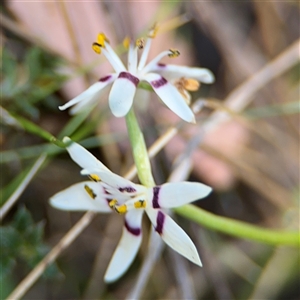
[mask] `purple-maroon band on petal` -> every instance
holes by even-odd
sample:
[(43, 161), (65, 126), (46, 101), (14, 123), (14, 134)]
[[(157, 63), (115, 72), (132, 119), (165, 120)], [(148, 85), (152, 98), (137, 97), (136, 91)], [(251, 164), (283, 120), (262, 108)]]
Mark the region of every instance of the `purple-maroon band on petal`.
[(163, 233), (163, 229), (165, 218), (165, 214), (164, 216), (163, 212), (159, 211), (157, 215), (156, 224), (155, 230), (161, 235)]
[(159, 197), (159, 195), (160, 187), (158, 186), (154, 187), (153, 188), (153, 195), (152, 204), (153, 208), (160, 208), (159, 201), (158, 203)]
[(160, 78), (160, 79), (152, 81), (149, 83), (155, 88), (159, 88), (165, 85), (165, 83), (166, 85), (168, 81), (163, 77)]
[(124, 78), (129, 80), (130, 81), (137, 87), (138, 83), (139, 83), (139, 79), (128, 72), (121, 72), (118, 77), (119, 78)]
[(105, 82), (109, 80), (112, 76), (110, 75), (103, 77), (99, 79), (99, 82)]
[(156, 64), (160, 67), (166, 67), (166, 64), (160, 63)]
[(141, 233), (141, 229), (139, 228), (135, 228), (130, 226), (126, 221), (125, 219), (125, 227), (127, 230), (127, 231), (136, 236), (139, 236)]
[(136, 192), (136, 188), (135, 190), (133, 187), (127, 186), (129, 187), (120, 187), (119, 190), (121, 192), (126, 192), (131, 193)]
[[(110, 193), (103, 187), (102, 186), (103, 190), (104, 194), (105, 194), (109, 195)], [(109, 198), (105, 198), (105, 199), (109, 205), (109, 202), (112, 200)]]

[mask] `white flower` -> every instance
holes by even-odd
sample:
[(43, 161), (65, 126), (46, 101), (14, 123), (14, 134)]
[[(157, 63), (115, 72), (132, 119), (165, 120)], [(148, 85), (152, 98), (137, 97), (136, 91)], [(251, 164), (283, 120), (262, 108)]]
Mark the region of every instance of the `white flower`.
[(176, 251), (197, 265), (201, 266), (201, 262), (195, 246), (184, 230), (175, 223), (162, 209), (177, 207), (205, 197), (211, 192), (211, 188), (203, 184), (194, 182), (168, 183), (150, 188), (134, 183), (113, 173), (98, 160), (89, 152), (77, 143), (72, 142), (67, 136), (63, 141), (68, 144), (67, 149), (71, 157), (82, 169), (81, 174), (89, 176), (93, 181), (87, 181), (76, 184), (54, 195), (50, 200), (50, 204), (54, 207), (62, 210), (81, 211), (89, 210), (106, 213), (114, 211), (118, 213), (125, 214), (123, 231), (121, 239), (113, 255), (105, 275), (105, 282), (111, 282), (117, 280), (129, 267), (136, 255), (142, 240), (141, 224), (143, 212), (145, 211), (151, 222), (155, 230), (168, 245)]
[[(103, 33), (98, 34), (97, 42), (92, 45), (95, 52), (104, 54), (116, 72), (104, 76), (82, 93), (59, 108), (63, 110), (75, 105), (70, 113), (76, 113), (80, 111), (84, 108), (96, 102), (106, 86), (113, 83), (109, 96), (109, 105), (112, 112), (116, 117), (122, 117), (126, 115), (130, 109), (132, 105), (136, 89), (140, 81), (144, 81), (148, 82), (156, 93), (167, 106), (175, 113), (184, 120), (188, 122), (195, 122), (194, 114), (188, 105), (189, 101), (189, 95), (186, 90), (194, 91), (198, 89), (199, 85), (198, 81), (211, 84), (214, 80), (214, 76), (208, 69), (200, 68), (191, 68), (183, 66), (170, 65), (160, 64), (159, 62), (164, 56), (175, 57), (179, 56), (179, 51), (172, 49), (162, 52), (150, 62), (146, 64), (147, 59), (152, 41), (155, 36), (158, 28), (154, 27), (149, 33), (146, 42), (141, 39), (136, 40), (135, 45), (126, 39), (126, 45), (129, 49), (128, 54), (128, 64), (127, 69), (110, 45), (108, 40)], [(138, 49), (143, 49), (143, 51), (138, 62)]]

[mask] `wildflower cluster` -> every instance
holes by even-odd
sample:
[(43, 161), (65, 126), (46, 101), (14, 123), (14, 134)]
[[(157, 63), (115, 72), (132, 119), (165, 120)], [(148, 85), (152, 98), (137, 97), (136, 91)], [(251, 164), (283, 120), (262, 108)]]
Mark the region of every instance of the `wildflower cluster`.
[[(73, 161), (82, 168), (81, 174), (89, 177), (91, 180), (75, 184), (53, 196), (50, 200), (50, 204), (54, 207), (62, 210), (77, 211), (93, 211), (105, 213), (115, 212), (119, 214), (124, 214), (124, 224), (121, 239), (112, 257), (105, 275), (105, 282), (111, 282), (117, 280), (129, 267), (136, 255), (141, 243), (142, 237), (141, 225), (143, 213), (147, 215), (155, 230), (170, 247), (197, 265), (202, 266), (198, 253), (194, 244), (187, 234), (166, 214), (166, 209), (178, 207), (205, 197), (211, 192), (211, 188), (199, 182), (166, 183), (160, 186), (148, 187), (134, 183), (112, 172), (89, 152), (66, 136), (63, 141)], [(169, 108), (185, 121), (195, 123), (195, 117), (189, 106), (190, 98), (188, 91), (194, 91), (198, 89), (200, 81), (206, 83), (212, 83), (214, 78), (211, 72), (205, 69), (163, 64), (158, 62), (165, 56), (174, 57), (179, 56), (179, 51), (174, 49), (164, 51), (147, 64), (147, 59), (152, 41), (155, 37), (157, 32), (156, 25), (150, 31), (146, 40), (138, 39), (134, 43), (129, 39), (125, 39), (124, 44), (128, 51), (128, 63), (126, 68), (109, 43), (108, 39), (103, 33), (99, 34), (97, 40), (93, 45), (94, 51), (99, 54), (103, 53), (111, 64), (115, 72), (106, 75), (81, 94), (59, 108), (62, 110), (74, 106), (70, 113), (76, 113), (97, 102), (105, 87), (112, 84), (109, 96), (109, 105), (112, 112), (116, 117), (123, 117), (130, 111), (139, 82), (144, 81), (148, 82), (154, 91)], [(138, 60), (138, 53), (140, 49), (142, 52)]]
[[(126, 115), (132, 106), (136, 90), (140, 81), (145, 81), (149, 83), (155, 92), (160, 98), (171, 110), (185, 121), (195, 123), (194, 115), (189, 106), (190, 98), (188, 91), (194, 91), (198, 89), (200, 81), (204, 83), (212, 83), (214, 80), (214, 76), (208, 69), (202, 68), (190, 68), (190, 67), (158, 63), (162, 58), (166, 56), (174, 58), (180, 54), (178, 50), (174, 49), (163, 51), (147, 64), (146, 64), (152, 41), (155, 37), (157, 32), (157, 26), (149, 32), (147, 40), (139, 39), (134, 43), (127, 38), (124, 43), (128, 51), (128, 59), (127, 70), (121, 60), (110, 45), (109, 41), (103, 32), (98, 35), (97, 42), (93, 44), (94, 51), (99, 54), (103, 53), (113, 67), (115, 71), (102, 77), (85, 91), (59, 108), (63, 110), (73, 106), (71, 112), (76, 113), (98, 101), (105, 87), (111, 84), (113, 84), (109, 94), (109, 105), (112, 112), (116, 117), (122, 117)], [(138, 49), (143, 51), (138, 61)]]
[(134, 258), (139, 248), (142, 239), (141, 224), (143, 212), (146, 212), (155, 230), (168, 245), (194, 263), (201, 266), (201, 262), (194, 244), (184, 231), (164, 212), (164, 208), (171, 208), (178, 207), (191, 202), (205, 197), (211, 192), (211, 188), (203, 184), (196, 182), (190, 182), (168, 183), (162, 185), (149, 188), (132, 182), (113, 173), (89, 152), (78, 144), (73, 142), (67, 136), (63, 141), (68, 144), (67, 149), (71, 157), (82, 169), (81, 174), (88, 176), (93, 181), (85, 181), (74, 185), (59, 193), (52, 197), (50, 201), (51, 205), (61, 210), (78, 211), (84, 211), (91, 210), (99, 212), (108, 213), (114, 211), (120, 214), (125, 214), (125, 219), (122, 237), (110, 263), (107, 271), (105, 275), (105, 280), (109, 282), (117, 279), (127, 270)]

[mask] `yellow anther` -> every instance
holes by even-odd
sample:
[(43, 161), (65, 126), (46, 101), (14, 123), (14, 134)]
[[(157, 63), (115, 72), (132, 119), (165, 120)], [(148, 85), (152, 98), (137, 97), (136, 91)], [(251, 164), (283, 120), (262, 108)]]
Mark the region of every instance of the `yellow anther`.
[(145, 42), (143, 38), (140, 38), (136, 40), (136, 47), (139, 49), (143, 49), (145, 44)]
[(189, 78), (191, 79), (184, 79), (184, 80), (183, 84), (185, 89), (189, 91), (197, 91), (199, 89), (200, 85), (200, 84), (197, 80), (193, 79)]
[(88, 194), (92, 199), (95, 199), (97, 195), (96, 195), (92, 189), (87, 185), (84, 185), (84, 188)]
[(120, 206), (116, 206), (114, 207), (116, 211), (117, 212), (121, 214), (123, 214), (127, 212), (127, 206), (124, 204)]
[(175, 49), (169, 49), (170, 53), (167, 55), (171, 58), (175, 58), (179, 56), (180, 54), (179, 50)]
[(128, 50), (130, 45), (130, 39), (128, 36), (124, 38), (126, 39), (123, 40), (123, 45), (126, 50)]
[(101, 181), (100, 177), (98, 175), (94, 174), (90, 174), (89, 177), (90, 179), (96, 182), (97, 182)]
[(174, 84), (177, 88), (177, 89), (181, 90), (196, 91), (199, 89), (200, 85), (200, 84), (197, 80), (193, 79), (186, 79), (185, 77), (181, 77), (181, 78), (177, 80)]
[(148, 35), (149, 38), (155, 38), (157, 34), (159, 27), (157, 23), (155, 23), (150, 29)]
[(100, 44), (96, 43), (94, 43), (92, 44), (92, 48), (97, 54), (101, 54), (101, 48)]
[(103, 33), (99, 33), (97, 37), (97, 44), (101, 45), (99, 46), (105, 48), (105, 42), (109, 43), (109, 41), (105, 34)]
[(114, 208), (116, 205), (118, 203), (116, 199), (113, 199), (108, 203), (110, 208)]
[(135, 202), (134, 203), (134, 207), (137, 208), (145, 208), (147, 203), (146, 202), (145, 200), (139, 200)]

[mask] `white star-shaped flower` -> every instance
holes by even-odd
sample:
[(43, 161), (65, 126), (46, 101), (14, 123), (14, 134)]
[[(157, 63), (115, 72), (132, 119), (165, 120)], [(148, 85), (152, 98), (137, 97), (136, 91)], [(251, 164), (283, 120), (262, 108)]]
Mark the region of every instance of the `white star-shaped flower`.
[[(106, 36), (102, 33), (98, 34), (97, 42), (93, 44), (94, 51), (98, 53), (103, 53), (111, 64), (115, 72), (104, 76), (82, 93), (59, 108), (63, 110), (75, 105), (72, 109), (70, 113), (76, 113), (88, 106), (97, 102), (104, 88), (113, 83), (109, 96), (109, 105), (112, 112), (116, 117), (123, 117), (128, 113), (133, 103), (134, 96), (138, 85), (140, 81), (145, 81), (149, 83), (155, 92), (168, 107), (175, 113), (184, 120), (188, 122), (195, 122), (194, 114), (188, 105), (190, 98), (187, 90), (194, 91), (198, 89), (199, 85), (198, 81), (205, 83), (212, 83), (214, 80), (214, 76), (208, 69), (200, 68), (193, 68), (182, 66), (161, 64), (159, 62), (164, 56), (175, 57), (179, 56), (179, 51), (172, 49), (162, 52), (151, 61), (146, 63), (152, 41), (158, 31), (156, 26), (149, 33), (146, 42), (142, 39), (138, 39), (135, 44), (131, 43), (128, 39), (126, 42), (128, 48), (128, 63), (127, 70), (121, 60), (110, 45)], [(138, 49), (144, 49), (139, 60), (138, 59)]]
[(66, 137), (63, 141), (68, 144), (67, 149), (71, 157), (82, 169), (81, 174), (89, 176), (93, 181), (87, 181), (76, 184), (54, 195), (50, 200), (50, 204), (54, 207), (62, 210), (79, 211), (93, 211), (107, 213), (114, 211), (121, 214), (125, 214), (123, 231), (122, 236), (111, 260), (105, 275), (105, 282), (113, 282), (123, 275), (125, 271), (129, 268), (136, 255), (141, 243), (142, 237), (141, 225), (143, 212), (146, 212), (155, 230), (168, 245), (176, 251), (194, 263), (200, 266), (202, 266), (198, 253), (194, 244), (187, 234), (164, 211), (164, 209), (178, 207), (196, 200), (206, 197), (212, 190), (209, 186), (196, 182), (190, 182), (168, 183), (150, 188), (137, 184), (117, 175), (112, 172), (83, 147)]

